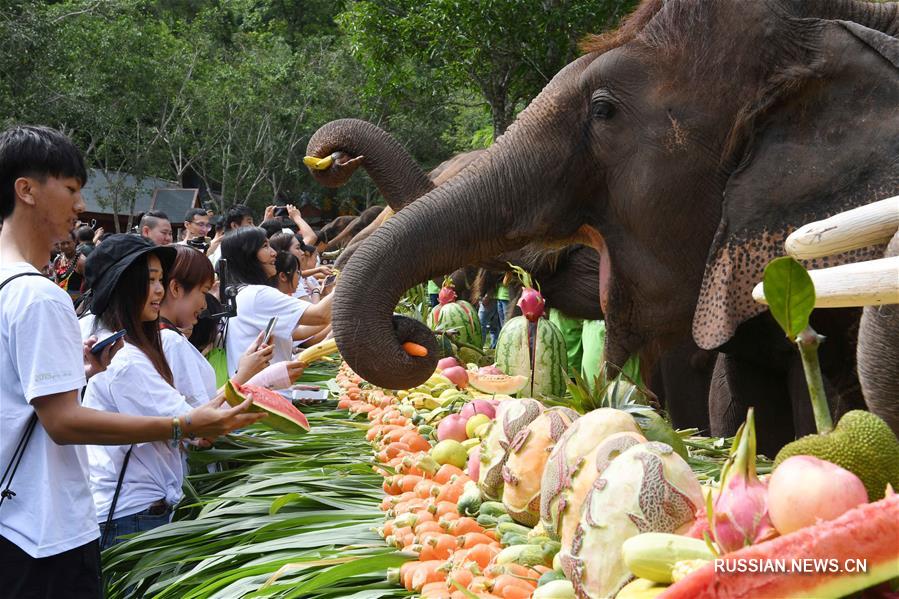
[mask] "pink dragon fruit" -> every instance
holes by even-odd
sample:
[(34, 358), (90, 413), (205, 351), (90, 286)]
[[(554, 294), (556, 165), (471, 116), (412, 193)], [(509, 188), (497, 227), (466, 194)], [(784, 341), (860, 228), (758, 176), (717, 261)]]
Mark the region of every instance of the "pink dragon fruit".
[(712, 509), (712, 501), (708, 501), (709, 511), (708, 518), (713, 538), (724, 553), (737, 550), (745, 546), (765, 541), (777, 535), (768, 513), (766, 484), (760, 481), (756, 474), (756, 442), (753, 409), (749, 408), (746, 421), (737, 432), (729, 459), (722, 473), (721, 489)]
[(457, 298), (457, 295), (451, 283), (449, 284), (445, 281), (438, 294), (438, 300), (439, 304), (444, 305), (450, 303), (455, 302)]

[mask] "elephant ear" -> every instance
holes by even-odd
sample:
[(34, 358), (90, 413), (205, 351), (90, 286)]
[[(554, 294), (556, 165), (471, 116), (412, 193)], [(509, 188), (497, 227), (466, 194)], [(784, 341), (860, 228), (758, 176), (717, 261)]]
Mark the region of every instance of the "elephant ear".
[[(726, 184), (719, 226), (711, 246), (693, 322), (693, 338), (703, 349), (713, 349), (728, 341), (742, 322), (768, 309), (752, 300), (751, 290), (762, 278), (765, 264), (784, 253), (783, 244), (788, 234), (805, 223), (896, 194), (899, 184), (899, 40), (855, 23), (805, 19), (800, 21), (802, 50), (792, 53), (806, 58), (780, 70), (764, 94), (745, 111), (732, 136), (741, 158)], [(883, 247), (865, 248), (805, 262), (806, 268), (820, 268), (872, 258), (883, 253)]]

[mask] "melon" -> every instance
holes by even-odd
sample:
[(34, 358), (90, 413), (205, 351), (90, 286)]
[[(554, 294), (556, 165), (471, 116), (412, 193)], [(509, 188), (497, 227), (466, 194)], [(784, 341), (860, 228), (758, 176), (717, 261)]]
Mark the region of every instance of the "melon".
[(523, 399), (511, 399), (498, 403), (495, 421), (487, 436), (480, 444), (480, 465), (478, 483), (483, 495), (490, 500), (501, 500), (503, 491), (503, 483), (502, 470), (507, 458), (510, 444), (518, 432), (522, 430), (543, 412), (544, 406), (536, 399), (527, 398)]
[(550, 536), (560, 537), (563, 524), (570, 522), (569, 528), (572, 533), (578, 519), (580, 504), (587, 491), (572, 492), (574, 479), (579, 476), (583, 487), (588, 487), (595, 476), (595, 451), (599, 444), (612, 434), (625, 432), (637, 435), (636, 440), (643, 442), (640, 429), (634, 418), (624, 411), (608, 408), (599, 408), (582, 416), (567, 429), (550, 454), (542, 474), (541, 517), (544, 528)]
[(263, 387), (251, 385), (242, 385), (230, 380), (225, 384), (225, 398), (227, 403), (232, 406), (236, 406), (242, 403), (248, 398), (253, 402), (249, 412), (264, 412), (268, 415), (259, 422), (281, 432), (295, 434), (302, 434), (308, 432), (310, 428), (308, 421), (304, 414), (288, 400), (277, 392)]
[(521, 390), (529, 383), (529, 379), (521, 375), (511, 376), (502, 373), (496, 374), (484, 373), (474, 370), (468, 370), (469, 384), (475, 389), (483, 393), (508, 395), (517, 393)]
[(447, 331), (455, 329), (458, 333), (457, 340), (481, 348), (483, 343), (477, 311), (467, 302), (462, 300), (442, 303), (434, 307), (429, 316), (428, 322), (431, 329), (437, 331)]
[[(846, 512), (834, 520), (824, 521), (765, 542), (749, 546), (723, 556), (717, 572), (714, 563), (701, 568), (671, 586), (657, 597), (667, 599), (729, 599), (763, 597), (803, 597), (823, 599), (843, 597), (899, 576), (899, 495), (892, 494), (877, 502), (862, 505)], [(778, 564), (782, 559), (786, 568), (792, 568), (795, 559), (807, 573), (767, 571), (748, 573), (738, 571), (737, 564)], [(854, 572), (856, 564), (866, 565), (865, 572)], [(816, 562), (821, 569), (810, 573)]]
[(682, 533), (690, 528), (697, 508), (703, 504), (703, 497), (698, 480), (686, 462), (665, 443), (648, 442), (632, 446), (616, 457), (595, 478), (582, 507), (580, 518), (573, 537), (568, 543), (562, 542), (560, 562), (578, 597), (595, 599), (612, 597), (633, 578), (624, 561), (621, 549), (625, 540), (644, 532)]
[(502, 499), (504, 505), (514, 520), (527, 526), (535, 526), (540, 520), (541, 474), (551, 451), (567, 429), (580, 415), (568, 407), (554, 407), (546, 410), (523, 429), (519, 431), (510, 443), (507, 459), (502, 471), (504, 485)]
[(561, 398), (565, 393), (567, 382), (567, 355), (563, 335), (556, 325), (544, 317), (531, 322), (522, 315), (511, 319), (503, 326), (497, 341), (495, 356), (497, 366), (504, 372), (510, 375), (525, 376), (530, 383), (521, 392), (533, 397), (544, 395)]

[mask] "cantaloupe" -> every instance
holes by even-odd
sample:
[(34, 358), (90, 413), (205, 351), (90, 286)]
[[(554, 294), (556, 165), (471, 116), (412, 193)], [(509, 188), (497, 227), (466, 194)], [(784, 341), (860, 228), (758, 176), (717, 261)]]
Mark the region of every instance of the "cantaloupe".
[(493, 500), (501, 500), (503, 491), (502, 469), (506, 462), (511, 441), (519, 431), (523, 429), (541, 414), (544, 409), (543, 403), (531, 398), (509, 399), (500, 402), (497, 408), (496, 419), (487, 436), (480, 445), (480, 465), (478, 483), (484, 497)]

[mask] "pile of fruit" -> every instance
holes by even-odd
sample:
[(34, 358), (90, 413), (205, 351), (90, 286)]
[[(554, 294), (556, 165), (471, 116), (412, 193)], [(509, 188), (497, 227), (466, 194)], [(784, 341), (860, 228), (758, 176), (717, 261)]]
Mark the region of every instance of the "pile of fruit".
[[(531, 381), (506, 376), (494, 368), (479, 369), (446, 361), (423, 386), (399, 393), (369, 386), (344, 363), (336, 380), (342, 391), (338, 407), (367, 415), (376, 471), (383, 475), (385, 523), (380, 531), (386, 543), (418, 557), (391, 574), (390, 579), (425, 598), (597, 598), (803, 596), (838, 597), (899, 578), (899, 499), (888, 486), (899, 483), (899, 441), (876, 416), (852, 411), (829, 436), (799, 440), (779, 455), (773, 476), (761, 479), (756, 475), (755, 430), (751, 412), (736, 438), (719, 482), (702, 485), (682, 450), (662, 441), (641, 421), (622, 409), (600, 408), (581, 415), (571, 409), (494, 393), (498, 387), (513, 393)], [(809, 560), (867, 560), (865, 573), (835, 567), (808, 575), (777, 572), (746, 574), (715, 568), (715, 560)]]

